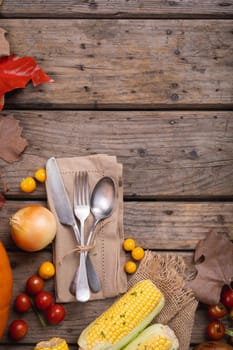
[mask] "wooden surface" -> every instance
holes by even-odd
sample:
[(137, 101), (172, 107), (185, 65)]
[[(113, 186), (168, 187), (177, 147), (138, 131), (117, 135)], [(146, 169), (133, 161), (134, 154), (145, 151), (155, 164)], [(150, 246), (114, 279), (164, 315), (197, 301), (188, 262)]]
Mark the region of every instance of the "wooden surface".
[[(23, 290), (26, 278), (36, 272), (41, 261), (53, 258), (51, 247), (37, 253), (26, 253), (17, 249), (10, 237), (9, 217), (22, 206), (32, 203), (46, 204), (46, 193), (42, 184), (31, 194), (23, 194), (19, 189), (20, 180), (45, 164), (49, 157), (85, 156), (90, 154), (105, 153), (116, 156), (123, 166), (124, 204), (124, 229), (126, 237), (131, 236), (145, 248), (165, 253), (170, 252), (183, 256), (187, 264), (187, 273), (193, 272), (193, 252), (197, 243), (212, 228), (233, 240), (233, 79), (233, 0), (195, 1), (112, 1), (96, 0), (78, 1), (32, 1), (4, 0), (0, 8), (0, 26), (6, 30), (12, 53), (34, 56), (41, 67), (56, 81), (52, 84), (44, 84), (35, 88), (30, 84), (24, 89), (16, 90), (6, 96), (6, 103), (1, 115), (14, 115), (19, 121), (29, 145), (18, 162), (9, 164), (0, 159), (1, 180), (7, 183), (6, 203), (0, 212), (1, 231), (0, 236), (9, 253), (14, 275), (14, 297)], [(66, 304), (67, 318), (61, 325), (42, 330), (34, 314), (29, 312), (24, 318), (30, 323), (30, 332), (26, 338), (18, 343), (11, 341), (6, 334), (0, 345), (0, 349), (19, 350), (31, 350), (37, 341), (54, 336), (62, 336), (68, 340), (71, 350), (77, 349), (76, 341), (82, 329), (101, 313), (114, 300), (105, 300), (81, 305), (76, 303)], [(204, 308), (200, 305), (196, 313), (190, 347), (205, 340), (205, 330), (208, 320)], [(47, 288), (53, 292), (53, 281), (48, 281)], [(9, 322), (18, 316), (12, 309)]]
[(188, 17), (192, 18), (205, 17), (218, 17), (231, 18), (233, 13), (233, 4), (232, 0), (197, 0), (193, 1), (187, 0), (172, 0), (168, 1), (156, 0), (139, 1), (109, 0), (92, 0), (74, 1), (68, 0), (65, 2), (60, 0), (56, 1), (52, 0), (43, 1), (39, 0), (35, 0), (32, 2), (26, 0), (22, 1), (16, 0), (4, 0), (1, 13), (5, 17), (33, 17), (38, 18), (42, 17), (51, 18), (81, 18), (85, 17), (92, 18), (103, 18), (107, 17), (118, 18), (125, 17), (166, 18), (173, 18)]
[(38, 60), (55, 80), (55, 84), (45, 84), (34, 90), (31, 86), (8, 99), (8, 103), (15, 107), (53, 108), (55, 106), (61, 108), (141, 108), (183, 108), (189, 106), (207, 108), (225, 108), (231, 106), (233, 86), (232, 79), (232, 55), (233, 47), (232, 20), (115, 20), (107, 20), (95, 21), (91, 20), (17, 19), (1, 20), (1, 25), (7, 30), (12, 52), (16, 52), (20, 55), (26, 55), (36, 56)]

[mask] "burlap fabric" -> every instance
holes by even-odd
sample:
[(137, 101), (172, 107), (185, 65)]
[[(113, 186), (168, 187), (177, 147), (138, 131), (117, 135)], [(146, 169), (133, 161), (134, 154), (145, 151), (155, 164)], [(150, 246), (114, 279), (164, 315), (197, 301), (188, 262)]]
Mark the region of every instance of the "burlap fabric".
[(173, 255), (162, 255), (149, 251), (147, 251), (137, 271), (130, 280), (128, 284), (128, 289), (139, 281), (147, 278), (151, 279), (154, 283), (163, 293), (165, 297), (165, 306), (159, 314), (154, 320), (153, 323), (161, 323), (170, 326), (174, 331), (179, 341), (180, 346), (179, 350), (188, 350), (190, 346), (190, 342), (195, 313), (198, 303), (191, 289), (187, 288), (185, 284), (185, 262), (181, 256)]

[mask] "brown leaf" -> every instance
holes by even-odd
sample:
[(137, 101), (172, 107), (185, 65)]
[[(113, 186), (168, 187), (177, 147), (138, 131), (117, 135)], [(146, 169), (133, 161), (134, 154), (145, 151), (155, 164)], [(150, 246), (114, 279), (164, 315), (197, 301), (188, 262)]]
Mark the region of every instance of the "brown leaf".
[(197, 276), (193, 280), (188, 282), (188, 286), (193, 290), (197, 300), (209, 305), (217, 304), (220, 299), (221, 290), (224, 284), (229, 285), (233, 278), (233, 245), (230, 240), (214, 231), (210, 231), (204, 240), (199, 241), (196, 248), (194, 256), (194, 261), (197, 271)]
[(0, 116), (0, 157), (1, 158), (6, 161), (11, 163), (18, 160), (20, 155), (28, 144), (27, 140), (21, 137), (22, 128), (19, 125), (19, 121), (15, 119), (13, 115), (9, 115), (11, 116)]

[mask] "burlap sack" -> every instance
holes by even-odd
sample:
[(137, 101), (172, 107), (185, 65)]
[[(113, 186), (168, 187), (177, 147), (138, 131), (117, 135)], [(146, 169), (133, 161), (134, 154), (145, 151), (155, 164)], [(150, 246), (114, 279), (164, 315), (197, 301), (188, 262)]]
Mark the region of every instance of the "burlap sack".
[(151, 279), (154, 283), (163, 293), (165, 297), (165, 306), (159, 314), (154, 320), (153, 323), (161, 323), (170, 326), (174, 331), (179, 340), (180, 350), (188, 350), (190, 345), (191, 334), (194, 321), (195, 312), (198, 304), (191, 289), (187, 288), (185, 285), (185, 262), (181, 256), (173, 255), (162, 255), (149, 251), (147, 251), (137, 271), (129, 281), (128, 286), (130, 288), (139, 281), (147, 278)]

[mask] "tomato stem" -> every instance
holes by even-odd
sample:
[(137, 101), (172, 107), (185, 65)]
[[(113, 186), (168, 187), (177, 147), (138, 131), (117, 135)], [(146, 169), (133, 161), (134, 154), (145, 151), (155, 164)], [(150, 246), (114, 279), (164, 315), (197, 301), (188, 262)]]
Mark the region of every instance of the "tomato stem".
[(46, 327), (47, 325), (43, 317), (40, 312), (36, 309), (34, 302), (34, 301), (31, 297), (30, 300), (31, 298), (32, 308), (38, 319), (39, 320), (42, 327)]
[(225, 334), (231, 336), (229, 337), (233, 337), (233, 329), (228, 329), (230, 328), (226, 329), (225, 330)]

